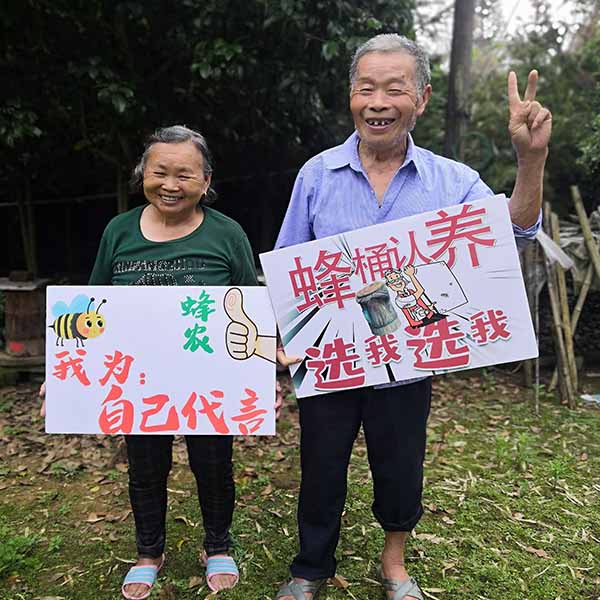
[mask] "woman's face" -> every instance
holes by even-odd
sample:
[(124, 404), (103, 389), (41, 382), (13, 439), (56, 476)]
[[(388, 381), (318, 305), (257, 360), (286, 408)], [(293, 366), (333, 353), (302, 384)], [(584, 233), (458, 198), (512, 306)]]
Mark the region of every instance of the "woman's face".
[(208, 190), (210, 183), (210, 176), (205, 177), (202, 153), (196, 148), (192, 141), (187, 141), (182, 143), (156, 143), (150, 147), (144, 171), (143, 188), (145, 197), (161, 214), (167, 217), (184, 220), (194, 212), (202, 196)]

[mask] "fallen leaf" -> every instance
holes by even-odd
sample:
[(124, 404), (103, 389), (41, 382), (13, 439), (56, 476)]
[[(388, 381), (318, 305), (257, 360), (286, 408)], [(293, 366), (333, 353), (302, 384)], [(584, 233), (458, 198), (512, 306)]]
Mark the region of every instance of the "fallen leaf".
[(188, 583), (188, 589), (192, 589), (196, 587), (198, 587), (204, 584), (204, 578), (199, 576), (195, 576), (191, 577)]
[(104, 520), (106, 516), (106, 514), (100, 513), (95, 513), (93, 512), (89, 514), (87, 520), (86, 518), (86, 522), (91, 523), (96, 523)]
[(529, 546), (528, 546), (524, 549), (528, 552), (537, 556), (541, 558), (549, 559), (551, 557), (542, 549), (537, 549), (533, 547)]
[(264, 552), (271, 562), (275, 562), (273, 557), (271, 553), (265, 545), (263, 543), (262, 547), (264, 551)]
[(343, 576), (339, 575), (335, 575), (334, 577), (330, 578), (331, 584), (332, 582), (335, 587), (342, 589), (347, 589), (350, 585), (349, 583)]
[(436, 544), (444, 542), (448, 541), (447, 540), (434, 534), (422, 533), (415, 535), (416, 539), (423, 541), (427, 541)]

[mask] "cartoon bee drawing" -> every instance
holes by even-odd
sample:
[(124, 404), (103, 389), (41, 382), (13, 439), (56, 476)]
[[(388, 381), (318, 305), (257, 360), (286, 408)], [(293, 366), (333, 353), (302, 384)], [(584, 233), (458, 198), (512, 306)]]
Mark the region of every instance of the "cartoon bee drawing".
[(53, 329), (57, 337), (56, 345), (64, 346), (64, 339), (76, 339), (76, 347), (84, 346), (83, 340), (97, 337), (104, 332), (106, 323), (104, 316), (99, 314), (100, 307), (107, 301), (103, 299), (95, 310), (90, 310), (95, 299), (81, 294), (74, 298), (69, 307), (65, 302), (61, 301), (54, 304), (52, 311), (55, 321), (48, 327)]

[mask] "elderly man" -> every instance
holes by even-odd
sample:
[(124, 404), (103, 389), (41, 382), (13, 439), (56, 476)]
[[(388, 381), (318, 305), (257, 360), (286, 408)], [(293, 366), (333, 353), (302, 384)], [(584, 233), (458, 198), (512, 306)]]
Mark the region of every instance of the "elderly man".
[[(409, 133), (425, 110), (432, 93), (427, 55), (417, 44), (397, 34), (381, 34), (369, 40), (356, 51), (350, 70), (350, 106), (356, 130), (342, 145), (325, 151), (309, 160), (299, 172), (277, 244), (279, 248), (493, 195), (476, 172), (468, 167), (415, 146)], [(313, 600), (326, 580), (336, 573), (335, 553), (346, 494), (347, 469), (352, 447), (361, 424), (364, 430), (374, 485), (373, 513), (385, 532), (385, 542), (381, 558), (381, 576), (388, 598), (395, 600), (423, 600), (423, 595), (415, 580), (407, 574), (404, 559), (405, 540), (423, 513), (421, 501), (426, 425), (430, 406), (431, 380), (427, 379), (299, 399), (302, 476), (298, 512), (300, 551), (291, 564), (292, 579), (279, 590), (278, 600)], [(509, 132), (517, 155), (518, 172), (509, 207), (517, 243), (533, 237), (539, 225), (543, 173), (551, 130), (551, 113), (535, 100), (538, 73), (530, 72), (524, 98), (520, 99), (515, 73), (508, 75)], [(280, 358), (288, 364), (297, 359)]]

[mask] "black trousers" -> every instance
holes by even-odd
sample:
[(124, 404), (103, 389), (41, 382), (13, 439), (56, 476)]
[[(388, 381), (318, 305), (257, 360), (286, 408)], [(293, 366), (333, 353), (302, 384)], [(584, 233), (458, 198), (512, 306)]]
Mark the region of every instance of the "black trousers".
[(299, 399), (301, 434), (301, 463), (302, 475), (298, 509), (298, 520), (300, 549), (291, 566), (292, 576), (311, 580), (332, 577), (336, 570), (335, 552), (340, 533), (341, 519), (347, 492), (347, 471), (353, 445), (362, 423), (364, 431), (374, 487), (373, 515), (385, 531), (411, 531), (423, 515), (422, 494), (427, 419), (429, 414), (431, 394), (431, 378), (422, 381), (398, 387), (378, 389), (366, 388)]
[[(167, 481), (172, 464), (172, 450), (173, 436), (151, 435), (125, 435), (129, 464), (129, 492), (136, 529), (137, 556), (155, 558), (160, 557), (164, 551), (166, 535)], [(230, 530), (234, 508), (235, 492), (232, 469), (232, 436), (186, 436), (189, 463), (196, 480), (205, 533), (204, 547), (208, 555), (226, 553), (231, 545)]]

